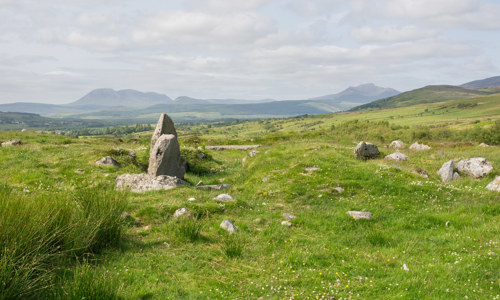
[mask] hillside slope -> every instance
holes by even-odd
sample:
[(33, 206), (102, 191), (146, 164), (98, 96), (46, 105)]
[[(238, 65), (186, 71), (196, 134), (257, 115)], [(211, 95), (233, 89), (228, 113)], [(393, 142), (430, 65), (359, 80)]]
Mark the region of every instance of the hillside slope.
[(500, 86), (500, 76), (496, 76), (494, 77), (487, 78), (485, 79), (472, 81), (461, 85), (459, 86), (461, 87), (469, 89), (483, 89), (491, 87), (496, 87)]

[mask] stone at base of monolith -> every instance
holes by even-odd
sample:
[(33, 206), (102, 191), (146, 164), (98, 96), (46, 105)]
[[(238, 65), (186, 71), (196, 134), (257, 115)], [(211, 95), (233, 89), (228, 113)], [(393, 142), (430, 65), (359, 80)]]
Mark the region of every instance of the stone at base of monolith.
[(116, 190), (122, 190), (129, 189), (133, 192), (139, 193), (148, 191), (159, 190), (166, 190), (174, 188), (183, 185), (188, 185), (188, 183), (179, 178), (165, 175), (156, 176), (152, 176), (147, 174), (124, 174), (117, 177), (116, 182)]

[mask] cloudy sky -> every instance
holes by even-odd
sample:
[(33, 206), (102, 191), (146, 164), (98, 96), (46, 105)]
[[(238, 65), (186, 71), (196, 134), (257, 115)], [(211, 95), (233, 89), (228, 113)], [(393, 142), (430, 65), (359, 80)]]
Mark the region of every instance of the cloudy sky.
[(458, 84), (477, 79), (500, 75), (500, 21), (500, 2), (496, 0), (221, 0), (183, 0), (169, 1), (147, 0), (0, 0), (0, 103), (22, 102), (70, 103), (96, 88), (131, 89), (163, 93), (173, 98), (184, 95), (200, 98), (279, 99), (301, 99), (339, 92), (347, 87), (370, 82), (404, 91), (430, 84)]

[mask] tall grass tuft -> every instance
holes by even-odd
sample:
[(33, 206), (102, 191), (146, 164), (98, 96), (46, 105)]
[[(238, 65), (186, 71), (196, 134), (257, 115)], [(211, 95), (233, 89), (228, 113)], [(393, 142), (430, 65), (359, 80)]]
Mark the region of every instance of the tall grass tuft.
[(192, 242), (194, 242), (200, 239), (201, 237), (201, 232), (202, 226), (200, 222), (197, 222), (197, 220), (192, 218), (182, 218), (176, 222), (175, 233), (178, 238), (182, 240), (188, 240)]
[(55, 266), (65, 258), (82, 256), (84, 254), (98, 251), (107, 246), (115, 244), (120, 238), (121, 233), (119, 219), (120, 214), (124, 207), (125, 201), (120, 195), (109, 189), (79, 190), (73, 195), (59, 193), (43, 194), (30, 194), (15, 192), (7, 185), (0, 185), (0, 299), (15, 299), (31, 297), (42, 290), (51, 286)]
[(224, 241), (223, 247), (223, 251), (225, 255), (229, 258), (234, 258), (241, 257), (243, 252), (244, 246), (244, 242), (242, 238), (238, 236), (233, 234), (234, 235), (228, 235)]

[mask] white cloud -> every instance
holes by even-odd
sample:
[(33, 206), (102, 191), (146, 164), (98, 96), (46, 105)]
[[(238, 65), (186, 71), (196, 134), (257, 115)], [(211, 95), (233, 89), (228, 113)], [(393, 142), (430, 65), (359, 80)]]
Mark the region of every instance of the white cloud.
[(190, 0), (187, 5), (191, 10), (200, 11), (209, 11), (219, 13), (226, 13), (238, 11), (244, 11), (253, 10), (263, 6), (267, 3), (274, 1), (272, 0), (252, 0), (238, 1), (216, 0)]
[(386, 6), (388, 16), (403, 18), (408, 18), (421, 19), (451, 15), (462, 14), (478, 10), (480, 6), (481, 1), (477, 0), (399, 0), (390, 0)]
[(312, 1), (296, 0), (292, 0), (288, 5), (289, 8), (297, 14), (303, 16), (308, 17), (322, 15), (328, 15), (332, 13), (336, 9), (338, 9), (344, 5), (347, 2), (338, 0), (318, 0)]
[(355, 39), (361, 42), (396, 42), (413, 41), (431, 37), (436, 35), (436, 30), (423, 30), (413, 25), (401, 26), (387, 25), (377, 29), (373, 29), (372, 27), (366, 26), (353, 30), (352, 34)]

